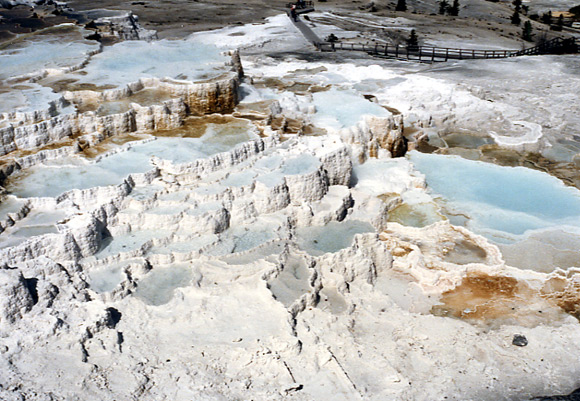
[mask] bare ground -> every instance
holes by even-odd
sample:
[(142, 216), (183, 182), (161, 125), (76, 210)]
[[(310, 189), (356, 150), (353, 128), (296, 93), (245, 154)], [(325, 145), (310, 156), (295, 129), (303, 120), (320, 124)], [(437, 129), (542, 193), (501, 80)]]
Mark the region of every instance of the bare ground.
[[(411, 25), (417, 32), (421, 42), (429, 44), (430, 38), (443, 36), (458, 42), (457, 47), (473, 48), (475, 43), (480, 42), (482, 46), (474, 46), (481, 48), (487, 43), (500, 41), (505, 43), (504, 48), (517, 49), (522, 47), (521, 34), (522, 28), (511, 24), (509, 19), (513, 11), (511, 3), (507, 2), (494, 3), (484, 0), (460, 1), (460, 15), (455, 17), (437, 15), (438, 7), (438, 0), (407, 0), (408, 12), (394, 12), (396, 1), (386, 0), (328, 0), (323, 2), (315, 1), (315, 5), (318, 11), (329, 11), (340, 16), (356, 16), (372, 20), (375, 24), (355, 24), (344, 19), (332, 19), (327, 22), (344, 29), (362, 32), (364, 36), (388, 40), (403, 41), (408, 34), (408, 30), (391, 28), (383, 29), (376, 26), (381, 24), (381, 18), (391, 18), (402, 17), (412, 21)], [(143, 28), (157, 30), (159, 38), (182, 38), (194, 32), (217, 29), (230, 25), (237, 25), (263, 22), (264, 18), (286, 12), (287, 0), (128, 0), (101, 0), (96, 5), (94, 0), (69, 0), (68, 5), (78, 11), (93, 9), (97, 7), (115, 10), (129, 10), (138, 16)], [(16, 17), (15, 22), (10, 25), (7, 18), (0, 18), (0, 42), (9, 38), (14, 34), (21, 33), (62, 22), (62, 17), (52, 15), (49, 8), (33, 10), (27, 7), (18, 7), (12, 10), (0, 10), (0, 16)], [(538, 38), (546, 30), (548, 26), (533, 22)], [(36, 12), (41, 18), (32, 18)]]

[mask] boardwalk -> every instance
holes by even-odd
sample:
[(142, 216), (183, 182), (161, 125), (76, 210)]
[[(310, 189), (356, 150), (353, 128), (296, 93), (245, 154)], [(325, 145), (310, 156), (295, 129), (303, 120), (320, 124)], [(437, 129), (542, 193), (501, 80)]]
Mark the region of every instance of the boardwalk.
[[(300, 17), (300, 15), (310, 12), (314, 11), (314, 6), (313, 8), (312, 2), (306, 2), (306, 8), (296, 10), (297, 14), (296, 20), (293, 20), (290, 16), (290, 12), (288, 15), (293, 23), (295, 27), (299, 29), (302, 34), (307, 40), (318, 48), (319, 48), (319, 44), (326, 43), (322, 40), (313, 32), (311, 28), (306, 25)], [(288, 6), (290, 6), (294, 3), (289, 3)]]
[(319, 49), (321, 44), (325, 43), (327, 43), (322, 40), (313, 32), (311, 28), (306, 25), (300, 17), (298, 17), (296, 21), (292, 21), (294, 24), (300, 31), (305, 38)]
[(556, 38), (534, 47), (521, 50), (490, 50), (447, 48), (428, 46), (410, 46), (379, 44), (346, 43), (338, 42), (332, 43), (321, 40), (303, 20), (298, 16), (315, 10), (311, 2), (307, 2), (307, 7), (297, 10), (298, 15), (296, 21), (291, 19), (293, 23), (307, 40), (319, 50), (324, 52), (345, 51), (355, 51), (364, 52), (374, 56), (404, 60), (424, 62), (438, 62), (452, 60), (479, 59), (495, 59), (529, 55), (579, 53), (580, 47), (580, 38)]
[(375, 56), (426, 62), (445, 61), (452, 59), (459, 60), (472, 59), (508, 58), (516, 54), (518, 50), (475, 50), (448, 48), (440, 48), (429, 46), (420, 46), (412, 47), (397, 45), (362, 44), (352, 43), (335, 43), (321, 42), (317, 44), (317, 48), (322, 51), (335, 51), (339, 50), (352, 51), (361, 51)]
[(433, 62), (453, 60), (478, 59), (491, 59), (504, 58), (528, 55), (555, 54), (578, 53), (580, 45), (580, 40), (573, 38), (556, 38), (540, 45), (526, 49), (520, 50), (485, 50), (473, 49), (441, 48), (429, 46), (407, 46), (380, 44), (338, 43), (320, 42), (315, 44), (320, 51), (335, 51), (339, 50), (348, 51), (361, 51), (375, 56), (423, 62)]

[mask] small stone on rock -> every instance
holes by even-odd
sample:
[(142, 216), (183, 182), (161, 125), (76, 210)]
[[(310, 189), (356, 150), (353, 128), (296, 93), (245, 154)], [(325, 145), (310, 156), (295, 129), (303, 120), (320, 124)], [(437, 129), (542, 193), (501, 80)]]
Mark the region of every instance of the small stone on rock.
[(528, 340), (527, 339), (524, 335), (517, 334), (515, 335), (514, 336), (512, 342), (513, 345), (520, 346), (520, 347), (525, 346), (528, 344)]

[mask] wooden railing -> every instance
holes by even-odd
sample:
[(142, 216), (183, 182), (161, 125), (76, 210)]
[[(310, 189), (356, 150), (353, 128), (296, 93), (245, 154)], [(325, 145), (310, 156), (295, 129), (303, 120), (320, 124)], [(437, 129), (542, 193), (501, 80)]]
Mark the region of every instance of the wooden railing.
[(424, 61), (446, 61), (450, 59), (474, 59), (503, 58), (510, 57), (517, 50), (482, 50), (470, 49), (444, 48), (429, 46), (408, 46), (381, 44), (344, 43), (340, 42), (335, 43), (323, 42), (317, 44), (318, 49), (322, 51), (334, 51), (339, 50), (360, 51), (368, 53), (373, 55), (401, 59)]
[(567, 39), (557, 38), (532, 48), (521, 50), (490, 50), (447, 48), (428, 46), (408, 46), (381, 44), (363, 44), (359, 43), (325, 42), (316, 43), (317, 48), (322, 51), (335, 51), (339, 50), (354, 51), (361, 51), (372, 55), (384, 57), (408, 60), (429, 62), (454, 60), (473, 59), (486, 59), (503, 58), (526, 55), (541, 54), (549, 54), (572, 53), (578, 52), (578, 39)]
[(514, 56), (528, 55), (551, 54), (579, 53), (580, 39), (576, 38), (561, 38), (559, 37), (542, 43), (537, 46), (519, 51)]

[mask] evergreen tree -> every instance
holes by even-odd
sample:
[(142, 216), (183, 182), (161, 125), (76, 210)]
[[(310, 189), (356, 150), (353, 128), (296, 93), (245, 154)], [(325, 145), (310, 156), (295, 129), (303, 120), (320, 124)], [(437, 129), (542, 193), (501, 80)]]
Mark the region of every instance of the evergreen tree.
[(407, 0), (398, 0), (395, 10), (396, 11), (405, 11), (407, 10), (406, 1)]
[(449, 4), (447, 0), (441, 0), (439, 3), (439, 13), (440, 15), (444, 15), (446, 12), (449, 6)]
[(551, 11), (547, 11), (549, 12), (543, 14), (541, 18), (542, 22), (545, 24), (551, 24), (552, 16)]
[(515, 7), (515, 9), (518, 13), (519, 12), (521, 11), (522, 1), (522, 0), (514, 0), (513, 3)]
[(459, 0), (454, 0), (452, 6), (448, 8), (448, 14), (452, 16), (458, 16), (459, 12)]
[(558, 27), (562, 28), (564, 24), (563, 14), (560, 14), (559, 19), (558, 17), (558, 21), (557, 23)]
[(418, 38), (416, 34), (416, 31), (413, 29), (408, 39), (406, 40), (407, 44), (407, 48), (410, 50), (414, 50), (418, 48), (419, 47)]
[(522, 32), (522, 38), (526, 41), (527, 41), (531, 42), (533, 34), (532, 33), (532, 26), (530, 21), (526, 21), (524, 24), (524, 26)]
[(521, 19), (518, 11), (516, 10), (512, 16), (511, 19), (511, 23), (515, 25), (520, 25), (521, 21)]

